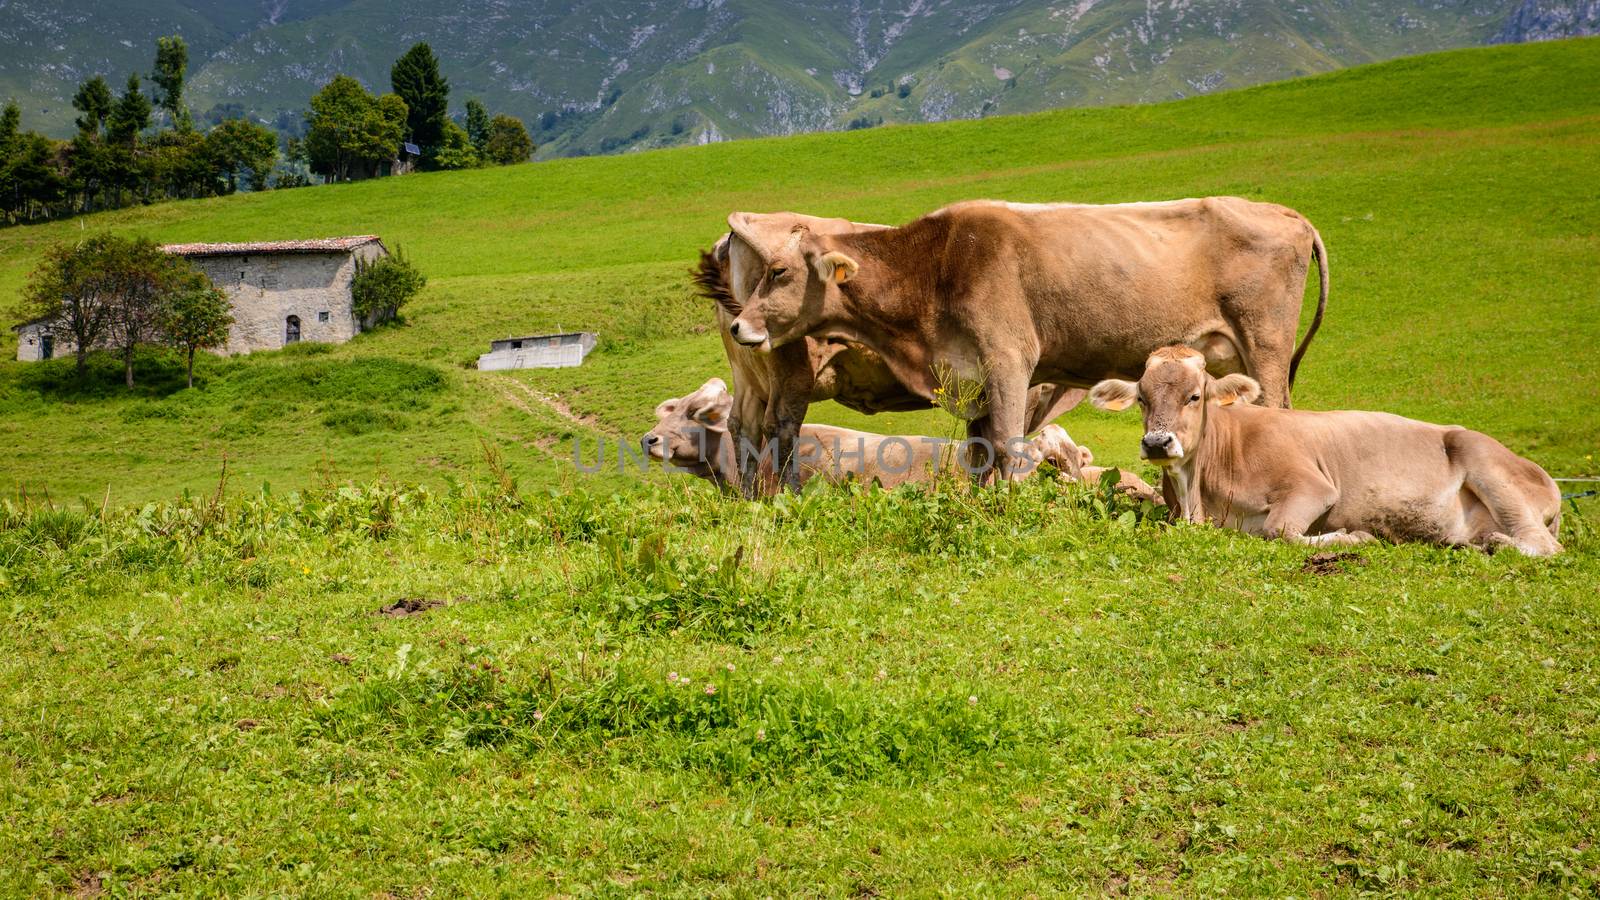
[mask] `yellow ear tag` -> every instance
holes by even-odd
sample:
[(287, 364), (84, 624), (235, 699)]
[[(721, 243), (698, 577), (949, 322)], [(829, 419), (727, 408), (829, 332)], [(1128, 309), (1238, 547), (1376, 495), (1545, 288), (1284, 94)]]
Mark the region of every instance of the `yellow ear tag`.
[(833, 272), (833, 279), (836, 284), (843, 284), (849, 279), (850, 273), (846, 267), (836, 265)]
[(704, 419), (709, 423), (716, 423), (721, 420), (721, 413), (716, 410), (708, 410), (704, 415)]

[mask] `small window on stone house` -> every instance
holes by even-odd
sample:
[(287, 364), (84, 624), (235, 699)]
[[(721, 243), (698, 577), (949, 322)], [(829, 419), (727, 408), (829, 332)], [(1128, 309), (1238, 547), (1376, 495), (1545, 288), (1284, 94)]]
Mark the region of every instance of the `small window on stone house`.
[(511, 342), (511, 349), (522, 349), (523, 343), (521, 340)]
[(319, 311), (318, 316), (318, 321), (321, 323), (326, 323), (330, 321), (330, 311)]

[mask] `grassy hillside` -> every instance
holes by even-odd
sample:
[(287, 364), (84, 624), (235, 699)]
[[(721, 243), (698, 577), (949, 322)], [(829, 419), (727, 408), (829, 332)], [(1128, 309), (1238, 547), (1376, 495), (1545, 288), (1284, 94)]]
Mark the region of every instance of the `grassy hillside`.
[[(0, 363), (0, 466), (9, 496), (0, 504), (0, 838), (10, 850), (1, 895), (932, 895), (1592, 895), (1600, 884), (1600, 660), (1594, 639), (1600, 559), (1592, 499), (1569, 511), (1555, 560), (1376, 544), (1344, 560), (1200, 526), (1159, 524), (1091, 490), (1041, 481), (987, 492), (822, 490), (746, 504), (681, 477), (576, 474), (565, 439), (638, 436), (657, 401), (727, 371), (705, 302), (689, 298), (684, 271), (732, 209), (797, 209), (891, 222), (961, 197), (1114, 201), (1228, 192), (1292, 204), (1317, 222), (1333, 255), (1331, 313), (1300, 375), (1299, 406), (1381, 408), (1482, 428), (1561, 474), (1594, 473), (1600, 322), (1592, 273), (1600, 244), (1600, 96), (1568, 88), (1600, 80), (1599, 40), (1446, 54), (1185, 103), (771, 141), (256, 195), (119, 212), (83, 224), (172, 240), (279, 238), (374, 231), (405, 247), (433, 278), (404, 323), (341, 345), (206, 361), (198, 387), (184, 391), (175, 361), (146, 357), (131, 396), (111, 368), (75, 387), (65, 364)], [(556, 326), (598, 328), (604, 344), (576, 370), (481, 374), (463, 367), (495, 336)], [(0, 297), (13, 297), (42, 247), (77, 232), (65, 224), (0, 232)], [(1063, 423), (1105, 460), (1132, 461), (1137, 423), (1083, 409)], [(818, 418), (885, 431), (947, 432), (942, 413), (860, 417), (830, 406)]]
[[(4, 466), (6, 489), (137, 502), (211, 484), (225, 455), (238, 485), (305, 486), (329, 469), (356, 477), (378, 472), (433, 481), (478, 457), (480, 438), (501, 445), (517, 472), (549, 482), (569, 469), (566, 434), (637, 436), (655, 403), (727, 370), (705, 304), (689, 297), (684, 271), (733, 209), (794, 209), (891, 223), (960, 198), (1116, 201), (1229, 193), (1282, 202), (1303, 210), (1321, 229), (1333, 259), (1330, 317), (1303, 370), (1296, 400), (1305, 407), (1376, 407), (1483, 428), (1562, 474), (1593, 470), (1597, 382), (1569, 374), (1596, 368), (1600, 331), (1590, 271), (1599, 201), (1593, 190), (1600, 96), (1563, 87), (1600, 77), (1600, 41), (1581, 41), (1449, 53), (1173, 104), (823, 135), (232, 197), (119, 212), (74, 222), (0, 232), (0, 298), (14, 298), (43, 247), (89, 228), (148, 234), (160, 240), (244, 240), (374, 232), (408, 251), (433, 279), (402, 327), (379, 330), (347, 345), (208, 362), (196, 391), (180, 391), (171, 366), (144, 365), (146, 385), (130, 396), (113, 384), (78, 394), (63, 382), (64, 365), (14, 364), (9, 335), (0, 367), (0, 428), (15, 450)], [(580, 371), (480, 374), (464, 368), (493, 337), (557, 327), (598, 329), (604, 344)], [(1130, 462), (1134, 423), (1084, 410), (1067, 416), (1066, 427), (1108, 459)], [(396, 385), (351, 396), (319, 387), (323, 368), (349, 362), (383, 368)], [(937, 413), (867, 419), (829, 408), (820, 419), (904, 433), (949, 428)], [(538, 397), (557, 396), (587, 425), (575, 423)]]

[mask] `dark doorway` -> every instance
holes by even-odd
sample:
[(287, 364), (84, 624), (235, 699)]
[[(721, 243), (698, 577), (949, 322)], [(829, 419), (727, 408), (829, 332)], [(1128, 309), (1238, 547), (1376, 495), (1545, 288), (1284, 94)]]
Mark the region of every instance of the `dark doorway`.
[(53, 335), (43, 335), (40, 339), (40, 360), (49, 360), (53, 358), (54, 348), (54, 340)]
[(287, 317), (286, 322), (285, 344), (299, 342), (301, 338), (301, 323), (297, 316), (292, 315)]

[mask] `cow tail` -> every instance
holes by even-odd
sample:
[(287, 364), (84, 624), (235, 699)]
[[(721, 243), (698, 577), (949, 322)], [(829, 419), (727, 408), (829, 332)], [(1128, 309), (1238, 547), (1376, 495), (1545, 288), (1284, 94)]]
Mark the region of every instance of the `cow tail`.
[(1310, 327), (1291, 358), (1288, 380), (1291, 390), (1294, 384), (1297, 371), (1302, 357), (1318, 330), (1323, 319), (1329, 293), (1329, 269), (1325, 247), (1319, 233), (1315, 228), (1311, 226), (1313, 240), (1312, 253), (1318, 264), (1319, 278), (1319, 295), (1318, 304)]

